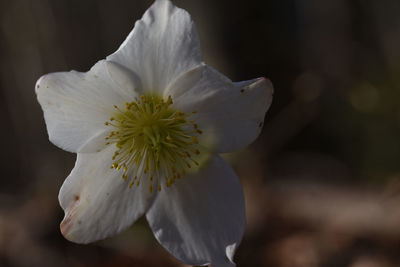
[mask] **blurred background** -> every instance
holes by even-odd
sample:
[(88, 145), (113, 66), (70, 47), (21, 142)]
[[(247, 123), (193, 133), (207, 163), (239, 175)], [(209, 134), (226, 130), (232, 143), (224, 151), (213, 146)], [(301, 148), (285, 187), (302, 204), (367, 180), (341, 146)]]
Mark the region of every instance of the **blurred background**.
[[(265, 76), (271, 79), (275, 88), (274, 100), (266, 118), (262, 135), (248, 149), (226, 156), (239, 175), (245, 191), (248, 221), (245, 236), (235, 258), (239, 266), (298, 267), (400, 267), (400, 107), (400, 2), (396, 0), (323, 0), (188, 1), (176, 0), (175, 4), (188, 10), (195, 20), (199, 33), (205, 61), (235, 81)], [(48, 141), (41, 109), (36, 100), (34, 85), (37, 79), (45, 73), (70, 70), (87, 71), (94, 63), (115, 51), (150, 4), (152, 0), (0, 0), (0, 144), (3, 151), (0, 156), (0, 266), (183, 266), (157, 244), (144, 218), (118, 237), (85, 246), (70, 243), (60, 235), (59, 224), (64, 215), (56, 200), (59, 188), (74, 165), (75, 155), (58, 149)]]

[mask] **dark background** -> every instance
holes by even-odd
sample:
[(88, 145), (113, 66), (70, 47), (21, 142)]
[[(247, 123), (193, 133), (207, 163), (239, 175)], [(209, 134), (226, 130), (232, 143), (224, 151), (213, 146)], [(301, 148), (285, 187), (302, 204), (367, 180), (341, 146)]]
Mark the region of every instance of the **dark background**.
[[(400, 266), (400, 104), (400, 2), (396, 0), (321, 0), (191, 1), (175, 0), (175, 4), (191, 12), (198, 28), (205, 61), (235, 81), (265, 76), (271, 79), (275, 88), (274, 100), (266, 118), (262, 135), (248, 149), (226, 156), (239, 175), (245, 190), (248, 222), (244, 239), (235, 256), (238, 266), (307, 267), (383, 267)], [(58, 190), (74, 164), (75, 155), (59, 149), (49, 143), (41, 110), (34, 92), (35, 81), (44, 73), (72, 70), (86, 71), (95, 63), (116, 50), (152, 1), (113, 0), (0, 0), (0, 147), (0, 266), (183, 266), (158, 245), (144, 220), (140, 220), (129, 230), (114, 238), (85, 246), (70, 243), (61, 236), (58, 225), (64, 215), (57, 201)]]

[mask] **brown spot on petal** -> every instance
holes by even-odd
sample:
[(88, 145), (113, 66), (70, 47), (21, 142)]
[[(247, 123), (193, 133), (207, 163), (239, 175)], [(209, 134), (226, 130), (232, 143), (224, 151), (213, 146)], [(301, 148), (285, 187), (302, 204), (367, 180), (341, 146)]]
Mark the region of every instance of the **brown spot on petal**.
[(60, 228), (62, 235), (68, 239), (67, 237), (72, 227), (72, 219), (69, 213), (63, 220), (60, 225)]
[(69, 237), (68, 236), (74, 224), (74, 220), (76, 213), (77, 208), (79, 207), (79, 203), (80, 197), (79, 195), (75, 195), (73, 202), (66, 208), (65, 212), (65, 216), (63, 220), (60, 225), (60, 229), (62, 234), (65, 238), (69, 239)]

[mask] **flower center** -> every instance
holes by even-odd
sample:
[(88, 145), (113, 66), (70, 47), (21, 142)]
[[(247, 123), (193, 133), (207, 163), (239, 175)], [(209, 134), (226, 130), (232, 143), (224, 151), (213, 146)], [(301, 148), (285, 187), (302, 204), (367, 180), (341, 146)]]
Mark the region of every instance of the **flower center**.
[[(197, 137), (202, 132), (194, 121), (187, 119), (197, 111), (187, 114), (174, 109), (172, 106), (173, 101), (170, 95), (166, 101), (162, 97), (155, 95), (143, 95), (134, 102), (127, 102), (124, 109), (114, 106), (116, 110), (114, 115), (104, 124), (113, 128), (106, 140), (106, 145), (110, 145), (114, 144), (117, 148), (112, 158), (113, 162), (111, 168), (118, 170), (123, 169), (122, 178), (125, 180), (130, 176), (131, 181), (129, 185), (130, 189), (135, 183), (138, 187), (142, 177), (149, 177), (150, 181), (149, 191), (152, 192), (153, 184), (153, 178), (159, 190), (161, 190), (162, 177), (165, 181), (165, 185), (168, 187), (178, 179), (185, 175), (187, 171), (193, 167), (199, 166), (200, 152), (199, 143)], [(134, 169), (132, 173), (129, 170)]]

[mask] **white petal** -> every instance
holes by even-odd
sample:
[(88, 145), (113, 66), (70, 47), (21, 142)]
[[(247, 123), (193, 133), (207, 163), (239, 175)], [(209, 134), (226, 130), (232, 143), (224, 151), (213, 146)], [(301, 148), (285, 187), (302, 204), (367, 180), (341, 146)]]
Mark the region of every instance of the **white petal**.
[(186, 71), (191, 69), (201, 63), (201, 52), (198, 38), (193, 21), (188, 13), (184, 10), (176, 7), (168, 0), (157, 0), (145, 13), (141, 20), (137, 21), (134, 28), (127, 38), (117, 51), (106, 59), (108, 59), (123, 65), (139, 75), (143, 83), (144, 89), (148, 91), (156, 91), (161, 92), (166, 89), (169, 83), (173, 81)]
[(104, 124), (112, 115), (113, 109), (113, 105), (120, 105), (125, 103), (134, 99), (138, 94), (135, 90), (139, 90), (138, 85), (140, 84), (134, 74), (125, 68), (115, 63), (104, 61), (99, 61), (89, 72), (83, 73), (74, 71), (68, 72), (51, 73), (41, 77), (37, 82), (36, 89), (38, 100), (43, 110), (49, 136), (49, 139), (56, 145), (68, 151), (75, 152), (95, 152), (101, 150), (105, 144), (104, 138), (108, 129)]
[(146, 215), (148, 221), (158, 241), (173, 255), (185, 263), (191, 265), (199, 265), (210, 264), (214, 267), (225, 266), (235, 266), (232, 260), (235, 249), (240, 242), (244, 231), (245, 223), (244, 196), (241, 186), (237, 177), (229, 165), (218, 156), (214, 156), (206, 166), (197, 173), (183, 177), (170, 187), (161, 190), (153, 204)]
[(111, 158), (115, 149), (114, 147), (109, 147), (97, 153), (86, 153), (78, 154), (76, 164), (70, 175), (66, 179), (59, 193), (59, 201), (66, 214), (60, 226), (63, 234), (68, 240), (78, 243), (87, 243), (106, 238), (115, 235), (128, 227), (138, 218), (143, 215), (151, 204), (156, 194), (149, 192), (149, 179), (142, 178), (141, 183), (139, 187), (135, 186), (129, 189), (129, 180), (124, 181), (122, 178), (122, 171), (117, 171), (109, 167), (112, 163)]
[(164, 97), (167, 98), (171, 95), (172, 96), (176, 99), (190, 90), (194, 87), (195, 87), (198, 82), (202, 79), (204, 71), (206, 67), (207, 66), (203, 63), (194, 68), (187, 71), (180, 76), (173, 82), (169, 84), (169, 85), (164, 92)]
[(205, 65), (194, 69), (184, 74), (171, 85), (166, 93), (170, 94), (174, 100), (174, 105), (177, 109), (187, 113), (195, 110), (198, 112), (190, 117), (198, 124), (203, 133), (201, 137), (203, 145), (209, 146), (218, 153), (230, 152), (244, 148), (256, 139), (261, 130), (266, 112), (271, 104), (273, 92), (273, 88), (271, 82), (265, 78), (259, 78), (247, 81), (234, 83), (211, 67)]

